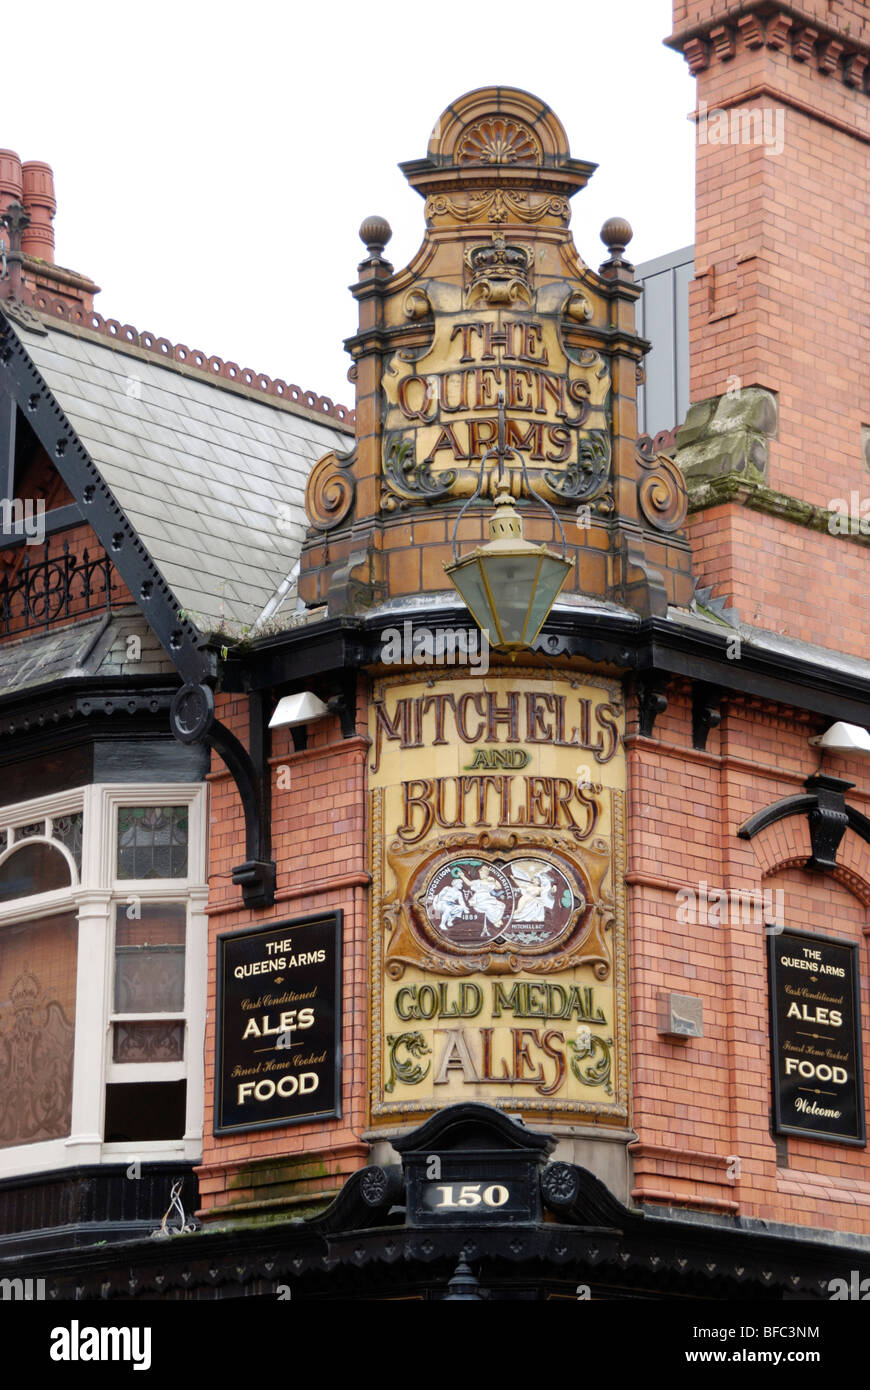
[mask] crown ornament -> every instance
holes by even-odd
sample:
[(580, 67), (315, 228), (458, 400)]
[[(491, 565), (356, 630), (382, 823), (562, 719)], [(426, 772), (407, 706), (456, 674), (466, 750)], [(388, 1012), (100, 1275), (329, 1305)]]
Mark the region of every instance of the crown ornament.
[(490, 305), (515, 304), (519, 299), (531, 305), (532, 301), (530, 274), (533, 261), (533, 250), (529, 244), (507, 243), (502, 233), (494, 232), (490, 243), (475, 244), (466, 250), (465, 260), (471, 274), (466, 296), (468, 305), (483, 303)]

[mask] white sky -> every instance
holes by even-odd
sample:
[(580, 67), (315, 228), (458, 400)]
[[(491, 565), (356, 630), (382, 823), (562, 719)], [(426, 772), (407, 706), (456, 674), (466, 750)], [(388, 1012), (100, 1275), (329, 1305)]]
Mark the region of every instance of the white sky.
[(469, 89), (497, 83), (525, 88), (549, 103), (567, 129), (573, 155), (599, 163), (589, 186), (574, 198), (572, 226), (580, 256), (596, 267), (606, 255), (597, 234), (607, 216), (627, 216), (636, 233), (628, 254), (637, 263), (693, 241), (693, 81), (682, 57), (661, 46), (671, 27), (671, 0), (557, 0), (553, 3), (364, 0), (234, 3), (153, 0), (146, 8), (115, 0), (43, 0), (35, 10), (13, 5), (3, 21), (7, 39), (0, 106), (0, 146), (53, 165), (59, 207), (55, 221), (57, 262), (92, 276), (103, 288), (94, 305), (103, 314), (352, 404), (343, 339), (355, 330), (355, 303), (347, 291), (364, 252), (356, 233), (364, 215), (385, 215), (395, 233), (386, 254), (398, 269), (412, 257), (423, 234), (423, 203), (395, 166), (425, 154), (431, 128), (448, 102)]

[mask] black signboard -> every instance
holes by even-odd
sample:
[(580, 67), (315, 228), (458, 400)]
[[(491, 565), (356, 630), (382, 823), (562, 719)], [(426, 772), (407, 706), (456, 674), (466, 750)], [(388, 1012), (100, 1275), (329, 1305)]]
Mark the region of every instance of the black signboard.
[(769, 935), (769, 969), (774, 1125), (775, 1131), (864, 1146), (865, 1130), (857, 944), (797, 931), (787, 930)]
[(279, 1126), (340, 1114), (340, 1023), (341, 913), (337, 911), (224, 935), (218, 938), (217, 1064), (216, 1073), (215, 1133)]

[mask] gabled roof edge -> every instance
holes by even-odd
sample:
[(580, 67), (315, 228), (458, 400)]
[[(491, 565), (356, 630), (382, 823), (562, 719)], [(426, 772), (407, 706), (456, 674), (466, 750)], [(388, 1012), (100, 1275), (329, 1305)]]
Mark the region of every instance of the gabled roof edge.
[(153, 632), (184, 680), (195, 685), (214, 676), (214, 656), (202, 647), (202, 633), (188, 617), (180, 617), (184, 610), (47, 385), (0, 305), (0, 387), (5, 386), (29, 423), (81, 509), (83, 519), (93, 529)]

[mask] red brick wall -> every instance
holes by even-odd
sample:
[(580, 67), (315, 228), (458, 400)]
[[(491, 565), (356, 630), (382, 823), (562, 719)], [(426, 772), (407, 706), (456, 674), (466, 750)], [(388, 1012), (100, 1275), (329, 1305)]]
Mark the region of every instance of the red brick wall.
[[(275, 731), (271, 755), (273, 855), (277, 864), (276, 902), (271, 909), (252, 911), (242, 908), (240, 891), (231, 881), (232, 867), (245, 859), (245, 829), (241, 803), (233, 781), (216, 754), (210, 775), (211, 803), (208, 1012), (206, 1042), (206, 1116), (200, 1184), (203, 1215), (225, 1215), (228, 1203), (244, 1218), (263, 1202), (274, 1203), (264, 1211), (287, 1216), (302, 1212), (336, 1194), (349, 1174), (364, 1164), (369, 1147), (359, 1139), (367, 1124), (368, 1075), (367, 990), (368, 913), (364, 780), (367, 743), (362, 736), (343, 739), (337, 718), (309, 725), (307, 750), (294, 753), (289, 729)], [(341, 1119), (217, 1137), (210, 1131), (214, 1099), (216, 969), (216, 938), (220, 933), (335, 909), (343, 910), (342, 1027), (343, 1073)], [(217, 717), (248, 746), (248, 715), (245, 697), (218, 698)], [(357, 728), (361, 736), (365, 728), (365, 706), (361, 698)]]
[[(865, 3), (803, 3), (796, 8), (823, 26), (810, 31), (795, 17), (769, 18), (766, 33), (753, 18), (734, 18), (734, 4), (675, 2), (677, 39), (696, 74), (698, 103), (707, 113), (707, 141), (696, 145), (696, 276), (690, 295), (691, 398), (695, 402), (741, 386), (763, 386), (778, 394), (779, 434), (770, 444), (768, 484), (775, 490), (827, 509), (854, 492), (870, 506), (870, 477), (863, 453), (862, 426), (870, 424), (870, 386), (865, 368), (870, 339), (870, 283), (866, 273), (870, 208), (870, 66), (857, 41), (870, 39), (870, 7)], [(853, 615), (863, 608), (866, 547), (737, 506), (694, 518), (690, 534), (699, 573), (738, 603), (742, 617), (765, 626), (831, 645), (829, 600), (835, 599), (846, 628), (832, 645), (862, 655), (867, 647)], [(783, 150), (777, 154), (752, 141), (714, 143), (712, 113), (754, 110), (782, 113)], [(694, 24), (730, 13), (731, 24), (707, 24), (693, 40), (684, 37)], [(805, 579), (809, 565), (814, 578), (811, 591)]]
[[(732, 909), (727, 924), (678, 921), (679, 888), (756, 892), (783, 890), (786, 926), (859, 941), (865, 1071), (870, 1061), (870, 961), (867, 940), (870, 897), (870, 847), (849, 831), (839, 852), (836, 875), (801, 868), (811, 850), (806, 816), (782, 820), (749, 842), (736, 837), (740, 825), (754, 812), (783, 797), (801, 792), (804, 779), (819, 768), (819, 754), (807, 744), (812, 722), (801, 713), (738, 698), (723, 705), (723, 720), (704, 753), (692, 750), (689, 692), (671, 691), (668, 712), (656, 722), (654, 741), (630, 736), (629, 894), (632, 1079), (636, 1200), (831, 1229), (870, 1232), (870, 1162), (865, 1151), (813, 1139), (788, 1137), (788, 1166), (780, 1168), (768, 1121), (771, 1102), (767, 986), (767, 938), (763, 925)], [(672, 990), (702, 997), (704, 1038), (672, 1043), (658, 1034), (659, 992)], [(826, 758), (825, 770), (859, 783), (847, 799), (867, 815), (870, 793), (861, 791), (861, 763)]]

